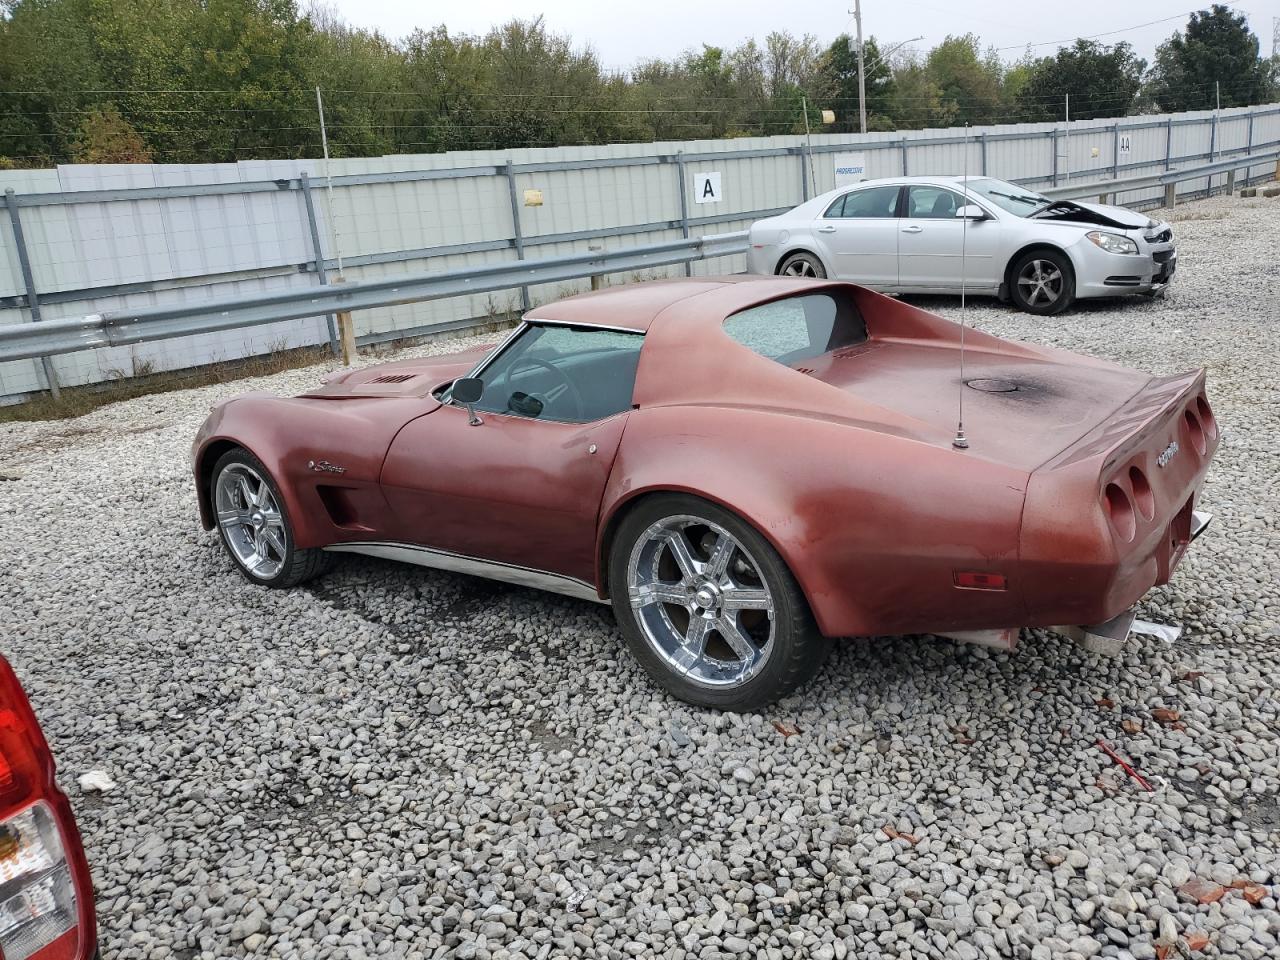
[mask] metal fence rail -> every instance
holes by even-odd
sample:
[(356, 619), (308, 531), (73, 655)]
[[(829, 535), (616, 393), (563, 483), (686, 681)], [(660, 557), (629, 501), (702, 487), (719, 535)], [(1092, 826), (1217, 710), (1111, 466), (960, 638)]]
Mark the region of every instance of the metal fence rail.
[(513, 288), (528, 284), (551, 283), (614, 272), (630, 271), (744, 253), (747, 246), (745, 231), (611, 251), (599, 251), (467, 269), (405, 276), (198, 303), (90, 315), (82, 318), (0, 326), (0, 361), (16, 360), (239, 328), (341, 311), (350, 311)]

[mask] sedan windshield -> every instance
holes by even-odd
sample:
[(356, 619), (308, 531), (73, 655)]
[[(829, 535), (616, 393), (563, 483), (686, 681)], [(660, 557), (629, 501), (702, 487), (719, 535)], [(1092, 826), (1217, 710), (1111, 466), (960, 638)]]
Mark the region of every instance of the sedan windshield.
[(966, 181), (968, 189), (1008, 212), (1019, 216), (1026, 217), (1042, 209), (1050, 203), (1050, 199), (1011, 183), (991, 178), (977, 178)]

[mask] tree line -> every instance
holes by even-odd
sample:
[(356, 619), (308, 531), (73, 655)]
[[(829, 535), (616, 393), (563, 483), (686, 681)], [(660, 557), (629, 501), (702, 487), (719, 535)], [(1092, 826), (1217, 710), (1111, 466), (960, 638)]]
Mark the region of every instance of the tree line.
[[(779, 31), (728, 50), (707, 45), (670, 60), (647, 58), (624, 73), (606, 71), (592, 51), (547, 28), (542, 19), (510, 21), (479, 37), (423, 28), (398, 41), (348, 25), (324, 7), (302, 11), (293, 0), (0, 0), (0, 167), (38, 167), (60, 162), (208, 162), (315, 156), (321, 147), (315, 88), (322, 88), (329, 146), (334, 157), (790, 134), (812, 128), (840, 133), (859, 130), (857, 43), (844, 34), (829, 44)], [(1216, 4), (1190, 16), (1187, 26), (1159, 47), (1150, 66), (1125, 42), (1108, 45), (1083, 38), (1049, 56), (1026, 55), (1009, 64), (973, 34), (950, 37), (926, 52), (869, 38), (864, 50), (868, 128), (877, 131), (958, 125), (1062, 120), (1068, 95), (1071, 119), (1247, 105), (1277, 98), (1280, 65), (1263, 57), (1243, 15)], [(821, 125), (823, 109), (834, 112), (835, 124)]]

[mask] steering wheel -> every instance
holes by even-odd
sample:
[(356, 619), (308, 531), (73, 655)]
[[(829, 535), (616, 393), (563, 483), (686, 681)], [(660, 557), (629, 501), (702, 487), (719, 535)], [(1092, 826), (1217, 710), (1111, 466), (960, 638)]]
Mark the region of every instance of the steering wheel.
[(506, 396), (511, 397), (511, 380), (516, 370), (525, 367), (538, 367), (551, 373), (563, 384), (574, 403), (577, 421), (585, 419), (585, 405), (580, 392), (576, 386), (566, 374), (548, 361), (533, 357), (525, 357), (517, 360), (508, 367), (503, 377), (501, 393)]

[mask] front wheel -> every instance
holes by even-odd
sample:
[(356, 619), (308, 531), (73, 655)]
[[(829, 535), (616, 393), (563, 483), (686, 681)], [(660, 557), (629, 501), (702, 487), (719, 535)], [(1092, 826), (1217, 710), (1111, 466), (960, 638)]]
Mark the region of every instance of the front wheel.
[(1009, 294), (1015, 305), (1023, 311), (1042, 316), (1055, 315), (1068, 308), (1075, 299), (1075, 277), (1069, 258), (1057, 250), (1033, 250), (1019, 257), (1010, 270)]
[(806, 252), (798, 252), (790, 255), (783, 260), (778, 269), (777, 273), (781, 276), (823, 279), (827, 276), (823, 263), (814, 255)]
[(737, 711), (756, 709), (792, 692), (815, 676), (825, 657), (829, 642), (819, 634), (801, 590), (780, 556), (758, 532), (731, 513), (698, 498), (674, 494), (653, 497), (640, 503), (623, 521), (614, 540), (610, 562), (610, 590), (615, 613), (633, 656), (660, 685), (682, 700), (701, 706)]
[(278, 488), (264, 465), (245, 449), (234, 449), (224, 454), (214, 465), (211, 492), (213, 511), (223, 545), (241, 573), (251, 582), (274, 588), (293, 587), (320, 574), (327, 566), (329, 555), (318, 549), (300, 549), (295, 546), (292, 526)]

